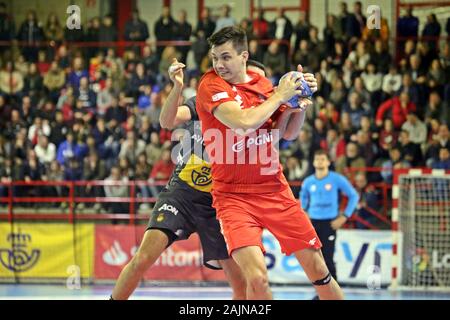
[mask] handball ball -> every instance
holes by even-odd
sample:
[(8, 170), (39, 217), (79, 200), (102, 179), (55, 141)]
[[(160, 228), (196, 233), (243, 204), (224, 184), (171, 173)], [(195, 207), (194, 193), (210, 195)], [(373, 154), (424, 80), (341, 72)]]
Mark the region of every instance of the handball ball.
[[(304, 79), (302, 74), (301, 79), (301, 84), (303, 88), (302, 90), (300, 87), (297, 89), (301, 89), (302, 92), (301, 95), (296, 95), (291, 98), (288, 102), (293, 108), (295, 108), (299, 107), (298, 100), (300, 98), (308, 98), (312, 97), (312, 92), (306, 81)], [(291, 71), (282, 76), (283, 77), (279, 80), (281, 81), (284, 77), (289, 76), (293, 73), (301, 74), (297, 71)]]

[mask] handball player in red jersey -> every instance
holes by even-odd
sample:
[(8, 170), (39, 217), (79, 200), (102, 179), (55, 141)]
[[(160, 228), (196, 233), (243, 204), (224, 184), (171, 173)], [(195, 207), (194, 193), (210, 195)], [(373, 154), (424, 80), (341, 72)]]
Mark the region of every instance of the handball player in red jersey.
[(265, 227), (277, 238), (283, 252), (287, 255), (294, 254), (315, 287), (320, 299), (343, 299), (343, 293), (336, 281), (330, 275), (320, 250), (321, 243), (309, 219), (292, 193), (278, 161), (278, 153), (274, 145), (278, 139), (276, 130), (272, 130), (278, 118), (285, 112), (292, 112), (291, 118), (298, 114), (284, 104), (296, 95), (301, 95), (299, 74), (293, 74), (282, 79), (275, 91), (269, 80), (256, 73), (246, 70), (246, 62), (249, 56), (245, 32), (240, 28), (232, 26), (221, 29), (208, 39), (211, 49), (213, 69), (205, 74), (199, 83), (196, 108), (201, 122), (204, 141), (212, 167), (213, 184), (212, 189), (213, 201), (230, 256), (235, 260), (240, 267), (247, 283), (247, 299), (271, 299), (272, 295), (269, 287), (264, 255), (265, 250), (262, 244), (262, 232)]

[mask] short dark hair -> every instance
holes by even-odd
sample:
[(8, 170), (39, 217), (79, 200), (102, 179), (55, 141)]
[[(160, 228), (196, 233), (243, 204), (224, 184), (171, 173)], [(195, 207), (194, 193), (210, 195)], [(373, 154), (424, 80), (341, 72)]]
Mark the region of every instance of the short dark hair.
[(208, 42), (211, 47), (221, 45), (227, 42), (231, 41), (234, 48), (239, 54), (244, 51), (248, 51), (248, 47), (247, 38), (245, 31), (241, 28), (236, 26), (228, 26), (230, 27), (225, 27), (216, 32), (210, 37), (208, 38)]
[(318, 149), (320, 150), (316, 150), (314, 153), (314, 157), (318, 156), (322, 156), (322, 155), (327, 157), (328, 160), (330, 160), (330, 158), (327, 152), (323, 149)]

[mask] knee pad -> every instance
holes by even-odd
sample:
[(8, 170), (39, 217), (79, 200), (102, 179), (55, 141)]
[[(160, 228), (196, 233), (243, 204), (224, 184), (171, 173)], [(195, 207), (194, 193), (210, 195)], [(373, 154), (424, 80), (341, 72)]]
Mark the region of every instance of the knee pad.
[(321, 286), (326, 285), (330, 282), (332, 278), (331, 273), (328, 273), (327, 276), (326, 276), (322, 279), (314, 281), (313, 284), (315, 286)]

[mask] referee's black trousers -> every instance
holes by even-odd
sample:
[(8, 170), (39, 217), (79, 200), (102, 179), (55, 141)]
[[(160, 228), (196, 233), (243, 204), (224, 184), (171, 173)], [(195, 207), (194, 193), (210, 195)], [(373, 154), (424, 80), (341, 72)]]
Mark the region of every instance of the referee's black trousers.
[(336, 269), (334, 261), (335, 244), (336, 236), (336, 230), (332, 230), (331, 223), (332, 219), (320, 220), (310, 219), (322, 244), (322, 252), (324, 259), (329, 271), (335, 280), (337, 281)]

